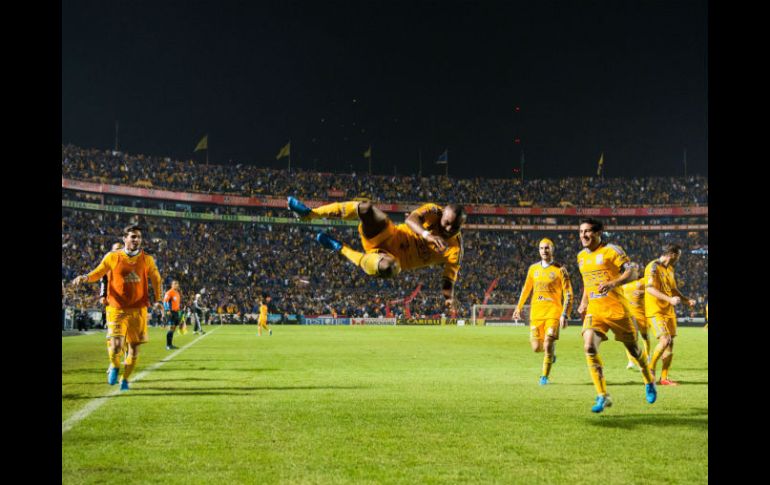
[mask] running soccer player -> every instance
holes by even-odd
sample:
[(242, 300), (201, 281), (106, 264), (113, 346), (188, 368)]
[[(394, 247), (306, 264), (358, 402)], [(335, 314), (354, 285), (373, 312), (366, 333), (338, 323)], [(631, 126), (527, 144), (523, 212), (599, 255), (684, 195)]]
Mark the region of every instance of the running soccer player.
[(181, 295), (179, 291), (180, 286), (178, 280), (173, 280), (171, 286), (164, 296), (163, 301), (164, 309), (166, 313), (167, 317), (168, 330), (166, 334), (166, 350), (178, 349), (173, 344), (173, 336), (178, 325), (180, 325), (181, 313)]
[(268, 331), (269, 336), (273, 335), (272, 334), (272, 330), (268, 327), (268, 305), (272, 298), (268, 295), (263, 295), (260, 304), (260, 312), (258, 320), (258, 336), (261, 336), (263, 328)]
[[(645, 288), (644, 279), (643, 277), (622, 286), (623, 293), (629, 304), (629, 309), (639, 332), (642, 337), (642, 341), (645, 353), (648, 357), (649, 362), (650, 350), (650, 341), (648, 321), (645, 315), (644, 299), (645, 297)], [(628, 360), (627, 369), (637, 370), (638, 369), (627, 349), (626, 350)], [(634, 267), (638, 269), (637, 263), (631, 263)]]
[(651, 358), (650, 367), (654, 374), (658, 360), (662, 358), (662, 370), (659, 384), (676, 386), (678, 383), (668, 378), (669, 371), (673, 357), (674, 338), (676, 334), (677, 322), (674, 307), (684, 300), (691, 308), (696, 303), (694, 299), (688, 299), (678, 290), (674, 273), (674, 266), (681, 256), (681, 247), (675, 244), (664, 244), (660, 257), (646, 265), (644, 273), (645, 287), (645, 311), (654, 327), (658, 343)]
[(459, 229), (467, 218), (463, 206), (452, 204), (441, 207), (432, 203), (428, 203), (411, 212), (404, 224), (395, 225), (385, 213), (368, 201), (349, 201), (330, 204), (311, 209), (291, 195), (288, 199), (288, 207), (302, 220), (329, 218), (360, 221), (358, 228), (364, 251), (360, 252), (322, 232), (317, 233), (316, 240), (325, 247), (341, 254), (369, 275), (384, 278), (393, 278), (402, 271), (429, 266), (443, 265), (442, 292), (447, 307), (454, 308), (454, 287), (457, 280), (463, 253), (462, 237)]
[[(104, 308), (102, 313), (104, 322), (106, 328), (107, 315), (109, 302), (107, 300), (107, 288), (109, 284), (109, 279), (110, 273), (106, 273), (100, 280), (100, 288), (99, 299)], [(111, 252), (120, 251), (123, 247), (123, 242), (115, 242), (111, 248)], [(112, 343), (108, 332), (106, 340), (107, 349), (109, 354)], [(127, 343), (124, 342), (122, 349), (121, 355), (126, 356), (128, 350), (127, 347)], [(107, 370), (108, 375), (113, 367), (111, 360)]]
[(641, 370), (644, 383), (647, 402), (654, 403), (657, 397), (653, 376), (647, 363), (647, 359), (637, 342), (637, 332), (620, 287), (634, 278), (635, 270), (626, 254), (619, 246), (605, 243), (601, 239), (603, 224), (598, 220), (587, 218), (580, 221), (579, 234), (583, 250), (577, 254), (578, 265), (583, 279), (583, 292), (578, 312), (583, 319), (582, 332), (586, 357), (590, 374), (597, 393), (597, 398), (591, 410), (597, 414), (613, 404), (607, 391), (602, 362), (598, 353), (601, 342), (608, 339), (607, 332), (612, 329), (616, 340), (622, 342)]
[(543, 361), (542, 374), (539, 381), (540, 385), (547, 385), (551, 369), (556, 360), (555, 351), (555, 342), (559, 337), (559, 331), (568, 325), (567, 319), (572, 307), (573, 293), (568, 273), (565, 267), (555, 262), (553, 257), (554, 245), (550, 239), (545, 238), (540, 241), (538, 246), (541, 259), (539, 263), (532, 264), (529, 268), (519, 301), (513, 314), (513, 318), (518, 321), (521, 317), (521, 310), (532, 292), (532, 299), (530, 317), (530, 339), (533, 352), (545, 352)]
[(141, 250), (142, 232), (138, 225), (129, 225), (123, 231), (123, 239), (125, 247), (122, 251), (111, 252), (106, 255), (96, 269), (87, 274), (76, 277), (72, 282), (75, 286), (86, 282), (93, 283), (98, 281), (106, 274), (110, 273), (109, 284), (107, 288), (107, 298), (109, 305), (107, 315), (108, 336), (112, 342), (110, 350), (110, 360), (113, 366), (108, 375), (108, 384), (113, 385), (118, 382), (121, 349), (124, 341), (128, 342), (129, 352), (125, 361), (124, 372), (120, 382), (121, 391), (129, 391), (129, 379), (137, 363), (139, 346), (148, 341), (147, 326), (147, 309), (150, 304), (149, 286), (151, 282), (156, 300), (161, 298), (161, 278), (153, 257)]

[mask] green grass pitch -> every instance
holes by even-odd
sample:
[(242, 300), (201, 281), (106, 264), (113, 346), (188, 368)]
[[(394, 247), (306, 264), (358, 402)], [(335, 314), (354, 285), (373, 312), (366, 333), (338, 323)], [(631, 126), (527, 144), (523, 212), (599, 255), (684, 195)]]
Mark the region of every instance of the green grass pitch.
[[(707, 483), (708, 470), (708, 333), (701, 328), (679, 328), (671, 376), (682, 384), (677, 387), (659, 387), (658, 403), (646, 404), (640, 373), (625, 369), (626, 359), (622, 344), (610, 339), (599, 348), (614, 406), (597, 415), (590, 412), (595, 396), (588, 372), (577, 325), (564, 330), (557, 346), (551, 385), (538, 386), (543, 355), (531, 352), (527, 327), (364, 327), (273, 326), (273, 336), (256, 337), (256, 326), (211, 327), (207, 336), (175, 335), (175, 345), (186, 348), (133, 383), (131, 391), (110, 395), (117, 388), (106, 385), (107, 356), (103, 332), (62, 338), (62, 422), (72, 426), (62, 433), (62, 483), (293, 483), (523, 483), (614, 484)], [(152, 327), (149, 342), (142, 347), (136, 377), (173, 353), (165, 350), (165, 331)], [(102, 396), (101, 405), (73, 424), (70, 418)]]

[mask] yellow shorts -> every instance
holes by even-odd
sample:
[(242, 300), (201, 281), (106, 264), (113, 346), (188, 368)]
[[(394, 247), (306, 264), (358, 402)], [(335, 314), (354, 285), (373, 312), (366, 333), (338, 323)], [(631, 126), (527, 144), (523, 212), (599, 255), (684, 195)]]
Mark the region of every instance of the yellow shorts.
[(600, 333), (603, 341), (608, 339), (607, 334), (609, 330), (612, 330), (616, 341), (631, 343), (637, 341), (637, 330), (630, 315), (625, 316), (615, 319), (604, 317), (595, 317), (589, 314), (584, 318), (581, 334), (588, 328)]
[(147, 342), (149, 340), (147, 328), (147, 308), (117, 309), (109, 306), (106, 308), (107, 324), (107, 338), (118, 337), (125, 337), (127, 342), (134, 344)]
[(676, 337), (677, 322), (675, 316), (653, 315), (650, 319), (655, 332), (655, 336), (659, 339), (665, 335), (672, 337)]
[(649, 328), (648, 320), (644, 314), (632, 313), (632, 316), (637, 325), (638, 330), (642, 333), (645, 334), (648, 332)]
[(530, 321), (530, 340), (544, 340), (545, 336), (550, 336), (553, 340), (558, 340), (560, 328), (559, 323), (559, 319), (539, 319)]
[(258, 325), (266, 328), (268, 323), (267, 319), (259, 319), (258, 321)]
[[(374, 237), (369, 239), (364, 236), (362, 224), (359, 224), (358, 229), (364, 250), (368, 253), (371, 252), (389, 252), (384, 250), (384, 246), (386, 246), (390, 239), (396, 238), (397, 240), (399, 235), (396, 226), (389, 219), (385, 228)], [(392, 256), (396, 255), (390, 254)]]

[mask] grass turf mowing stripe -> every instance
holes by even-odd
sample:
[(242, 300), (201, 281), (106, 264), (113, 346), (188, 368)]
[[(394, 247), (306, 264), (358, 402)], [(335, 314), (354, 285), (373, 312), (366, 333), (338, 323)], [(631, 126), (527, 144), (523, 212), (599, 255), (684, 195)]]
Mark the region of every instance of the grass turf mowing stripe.
[[(67, 432), (97, 409), (107, 402), (109, 398), (121, 393), (119, 386), (118, 388), (103, 396), (89, 402), (79, 411), (75, 413), (62, 424), (62, 434)], [(138, 381), (151, 372), (170, 360), (208, 335), (215, 332), (217, 330), (211, 330), (159, 361), (137, 375), (133, 380), (134, 382)]]

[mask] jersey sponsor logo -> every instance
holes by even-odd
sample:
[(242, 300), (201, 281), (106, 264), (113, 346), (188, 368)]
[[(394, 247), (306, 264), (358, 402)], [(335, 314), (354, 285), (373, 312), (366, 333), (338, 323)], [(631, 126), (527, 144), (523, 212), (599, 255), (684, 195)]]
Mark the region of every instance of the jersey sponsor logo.
[(603, 254), (598, 254), (596, 257), (596, 265), (599, 265), (603, 263)]
[(538, 301), (548, 301), (552, 302), (555, 301), (551, 298), (541, 295), (540, 294), (537, 298)]
[(141, 278), (133, 271), (132, 271), (124, 277), (125, 282), (130, 283), (139, 283), (141, 282)]
[(590, 299), (594, 299), (603, 298), (607, 296), (607, 294), (596, 293), (592, 291), (592, 292), (589, 293), (589, 297)]
[(534, 277), (537, 278), (540, 276), (540, 271), (538, 270), (537, 269), (534, 273)]

